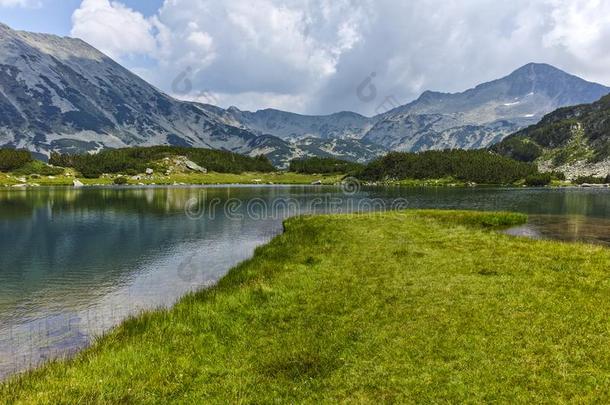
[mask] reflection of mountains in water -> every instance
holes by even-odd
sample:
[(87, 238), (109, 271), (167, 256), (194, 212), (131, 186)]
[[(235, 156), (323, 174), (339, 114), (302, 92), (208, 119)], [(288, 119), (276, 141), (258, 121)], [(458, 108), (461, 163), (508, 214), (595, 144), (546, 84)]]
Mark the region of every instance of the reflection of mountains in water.
[[(52, 189), (23, 192), (0, 193), (0, 299), (0, 311), (10, 303), (14, 304), (30, 295), (46, 289), (50, 283), (61, 279), (62, 290), (46, 292), (63, 302), (70, 289), (91, 288), (91, 295), (102, 295), (131, 276), (134, 271), (154, 258), (172, 255), (184, 243), (200, 243), (203, 249), (208, 241), (237, 240), (241, 237), (253, 239), (268, 239), (269, 235), (279, 230), (279, 226), (249, 226), (245, 214), (242, 220), (227, 220), (221, 216), (211, 219), (207, 215), (197, 219), (188, 218), (184, 208), (189, 199), (225, 201), (230, 198), (251, 198), (254, 192), (237, 188), (179, 189), (90, 189), (84, 190)], [(261, 190), (255, 194), (271, 199), (278, 191)]]

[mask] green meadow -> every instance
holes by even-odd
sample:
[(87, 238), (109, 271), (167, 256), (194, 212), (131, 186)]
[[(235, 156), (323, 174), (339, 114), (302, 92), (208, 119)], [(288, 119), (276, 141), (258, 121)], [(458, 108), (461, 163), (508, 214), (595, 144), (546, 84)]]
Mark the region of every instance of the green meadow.
[(361, 215), (299, 217), (286, 221), (284, 233), (257, 250), (253, 258), (231, 270), (216, 286), (185, 297), (172, 309), (146, 313), (127, 321), (71, 360), (54, 362), (0, 386), (0, 398), (7, 403), (199, 403), (468, 402), (590, 403), (610, 401), (610, 277), (610, 250), (599, 246), (532, 240), (504, 235), (500, 229), (527, 221), (521, 214), (429, 211), (408, 211)]

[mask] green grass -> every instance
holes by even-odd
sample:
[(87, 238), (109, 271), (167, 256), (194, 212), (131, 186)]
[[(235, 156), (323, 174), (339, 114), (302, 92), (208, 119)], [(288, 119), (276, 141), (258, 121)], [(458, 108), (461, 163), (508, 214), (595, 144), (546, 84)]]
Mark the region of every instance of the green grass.
[[(318, 181), (326, 185), (332, 185), (340, 182), (344, 175), (313, 175), (284, 172), (261, 173), (251, 172), (238, 174), (209, 172), (205, 174), (197, 173), (177, 173), (167, 176), (160, 174), (154, 174), (150, 176), (141, 175), (141, 179), (135, 180), (131, 176), (127, 176), (129, 186), (142, 184), (147, 185), (170, 185), (177, 184), (200, 185), (225, 184), (307, 184)], [(25, 178), (29, 187), (42, 186), (72, 186), (73, 180), (77, 177), (84, 185), (114, 185), (114, 178), (122, 175), (111, 175), (93, 179), (82, 178), (73, 172), (70, 168), (64, 174), (52, 176), (30, 175), (22, 175), (18, 173), (0, 173), (0, 187), (10, 187), (20, 183), (17, 178)]]
[(595, 156), (595, 151), (588, 145), (585, 134), (584, 129), (581, 128), (572, 130), (572, 136), (565, 146), (555, 149), (545, 151), (539, 160), (546, 161), (551, 161), (555, 166), (559, 166), (580, 161), (589, 161)]
[(185, 297), (173, 309), (148, 313), (130, 320), (71, 361), (53, 363), (0, 387), (0, 397), (9, 403), (197, 403), (444, 402), (606, 403), (610, 398), (610, 276), (610, 250), (597, 246), (515, 238), (495, 231), (496, 227), (522, 223), (526, 216), (515, 214), (459, 212), (408, 211), (369, 215), (303, 217), (287, 220), (285, 233), (257, 250), (254, 258), (233, 269), (216, 287)]
[(469, 183), (458, 180), (451, 177), (445, 177), (447, 178), (435, 179), (406, 179), (390, 181), (384, 182), (384, 184), (408, 187), (465, 187)]

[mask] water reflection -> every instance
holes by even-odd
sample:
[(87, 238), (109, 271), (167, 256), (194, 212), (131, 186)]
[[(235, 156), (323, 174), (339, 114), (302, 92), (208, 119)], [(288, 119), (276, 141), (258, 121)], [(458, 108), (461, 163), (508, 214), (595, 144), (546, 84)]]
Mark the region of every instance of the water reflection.
[[(283, 217), (300, 213), (332, 212), (392, 208), (400, 201), (400, 208), (421, 208), (511, 210), (533, 214), (527, 230), (538, 237), (608, 243), (610, 236), (610, 192), (606, 190), (538, 190), (415, 188), (371, 188), (345, 194), (340, 188), (313, 187), (208, 187), (204, 188), (131, 188), (8, 190), (0, 191), (0, 377), (62, 354), (69, 354), (86, 345), (94, 335), (103, 332), (129, 315), (145, 309), (170, 305), (184, 293), (215, 282), (231, 267), (250, 256), (254, 249), (280, 232)], [(189, 200), (204, 208), (200, 215), (187, 215)]]

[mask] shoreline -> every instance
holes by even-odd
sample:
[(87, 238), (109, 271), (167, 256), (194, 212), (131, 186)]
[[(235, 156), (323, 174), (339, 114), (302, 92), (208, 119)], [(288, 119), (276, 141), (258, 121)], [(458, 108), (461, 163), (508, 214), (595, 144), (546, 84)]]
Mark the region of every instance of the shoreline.
[[(47, 187), (144, 187), (151, 186), (166, 187), (207, 186), (211, 185), (222, 186), (248, 186), (273, 185), (286, 186), (295, 185), (338, 186), (345, 184), (353, 185), (359, 187), (395, 187), (410, 188), (425, 187), (448, 188), (487, 188), (491, 187), (512, 189), (523, 188), (610, 188), (609, 184), (584, 184), (580, 185), (567, 182), (555, 181), (548, 186), (528, 187), (520, 183), (510, 184), (480, 184), (456, 180), (451, 178), (416, 180), (408, 179), (397, 181), (371, 182), (359, 180), (343, 173), (327, 174), (305, 174), (290, 172), (278, 172), (262, 173), (258, 172), (230, 173), (186, 173), (167, 175), (154, 174), (150, 175), (141, 174), (137, 175), (103, 175), (102, 177), (89, 179), (77, 176), (73, 171), (68, 170), (62, 175), (53, 176), (29, 175), (20, 175), (12, 173), (0, 173), (0, 189), (33, 189)], [(124, 184), (117, 184), (115, 179), (121, 179)]]
[[(50, 189), (72, 189), (76, 190), (89, 189), (143, 189), (166, 188), (210, 188), (233, 187), (268, 188), (277, 187), (341, 187), (341, 183), (337, 182), (317, 184), (304, 182), (300, 183), (248, 183), (244, 182), (230, 183), (222, 183), (170, 183), (130, 184), (120, 185), (109, 183), (105, 184), (99, 183), (84, 184), (81, 186), (75, 186), (72, 184), (42, 184), (17, 186), (13, 185), (0, 184), (0, 191), (28, 191)], [(553, 189), (603, 190), (610, 189), (610, 184), (605, 184), (581, 185), (573, 184), (541, 186), (530, 187), (515, 185), (488, 184), (466, 185), (444, 185), (427, 182), (423, 182), (420, 184), (405, 184), (385, 183), (371, 184), (363, 183), (359, 186), (363, 188), (433, 188), (456, 189), (479, 189), (486, 188), (514, 190)]]

